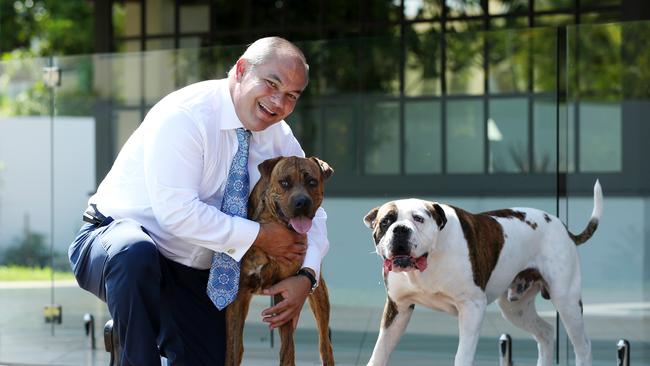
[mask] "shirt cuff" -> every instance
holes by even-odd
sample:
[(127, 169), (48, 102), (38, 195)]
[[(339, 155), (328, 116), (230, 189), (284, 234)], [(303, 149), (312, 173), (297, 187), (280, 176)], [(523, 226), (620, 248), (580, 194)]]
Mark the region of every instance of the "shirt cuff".
[(257, 237), (260, 229), (260, 224), (256, 222), (236, 216), (233, 216), (234, 223), (233, 227), (235, 228), (228, 242), (228, 245), (224, 246), (223, 252), (227, 254), (237, 261), (239, 262), (244, 255), (250, 248)]
[(318, 282), (320, 278), (320, 272), (322, 259), (321, 254), (316, 246), (308, 242), (307, 250), (303, 262), (302, 267), (307, 267), (311, 269), (315, 272), (315, 277)]

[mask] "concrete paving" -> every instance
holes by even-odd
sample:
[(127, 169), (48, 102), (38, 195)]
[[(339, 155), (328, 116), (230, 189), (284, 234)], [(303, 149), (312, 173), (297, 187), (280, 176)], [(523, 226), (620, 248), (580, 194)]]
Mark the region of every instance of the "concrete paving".
[[(110, 317), (104, 304), (77, 287), (74, 282), (57, 282), (52, 291), (48, 283), (0, 284), (0, 365), (109, 365), (109, 356), (103, 346), (103, 326)], [(585, 307), (587, 326), (594, 350), (594, 366), (616, 365), (616, 341), (625, 336), (632, 344), (632, 365), (650, 365), (650, 352), (647, 303), (616, 306)], [(457, 342), (457, 323), (454, 317), (417, 307), (408, 329), (391, 358), (390, 365), (452, 365)], [(371, 354), (377, 335), (383, 304), (379, 303), (368, 306), (363, 300), (356, 304), (347, 300), (346, 304), (333, 304), (331, 318), (332, 338), (337, 365), (365, 365)], [(491, 307), (485, 317), (477, 354), (477, 366), (498, 365), (497, 340), (500, 333), (509, 333), (513, 339), (513, 353), (516, 365), (534, 365), (536, 361), (536, 344), (528, 335), (514, 328), (502, 319), (496, 308)], [(258, 315), (268, 304), (268, 298), (256, 297), (252, 304), (245, 332), (245, 344), (244, 365), (261, 366), (277, 365), (277, 353), (279, 349), (279, 336), (277, 332), (272, 336)], [(297, 366), (320, 365), (314, 321), (309, 310), (304, 310), (295, 336)], [(63, 307), (62, 324), (44, 323), (43, 307), (53, 302)], [(87, 312), (95, 317), (96, 349), (91, 349), (90, 338), (85, 335), (83, 317)], [(545, 317), (554, 324), (553, 313), (547, 310)], [(571, 360), (560, 364), (574, 364)]]

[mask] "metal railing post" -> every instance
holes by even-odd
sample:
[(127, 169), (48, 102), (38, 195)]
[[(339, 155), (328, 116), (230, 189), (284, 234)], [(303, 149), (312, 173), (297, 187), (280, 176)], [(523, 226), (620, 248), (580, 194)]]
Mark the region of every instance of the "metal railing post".
[(513, 366), (512, 359), (512, 342), (511, 337), (507, 334), (502, 334), (499, 339), (499, 366)]
[(617, 366), (630, 366), (630, 344), (627, 340), (623, 339), (622, 339), (618, 341), (617, 346)]
[(94, 318), (92, 314), (86, 313), (83, 317), (86, 336), (90, 336), (90, 345), (91, 349), (96, 349), (95, 328)]

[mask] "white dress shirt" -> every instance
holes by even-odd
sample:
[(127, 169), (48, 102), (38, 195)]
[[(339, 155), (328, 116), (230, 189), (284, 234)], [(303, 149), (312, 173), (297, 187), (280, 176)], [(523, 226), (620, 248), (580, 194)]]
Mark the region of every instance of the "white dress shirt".
[[(243, 126), (236, 115), (226, 79), (198, 82), (167, 95), (150, 110), (141, 124), (124, 145), (111, 169), (89, 201), (96, 204), (100, 212), (115, 219), (130, 218), (139, 222), (148, 232), (163, 255), (170, 259), (193, 268), (206, 269), (210, 267), (214, 252), (224, 252), (239, 261), (255, 240), (260, 228), (258, 223), (243, 218), (230, 216), (221, 212), (220, 208), (229, 169), (238, 146), (235, 130)], [(259, 177), (258, 164), (269, 158), (280, 156), (306, 156), (286, 123), (281, 121), (262, 131), (251, 133), (248, 162), (251, 192)], [(308, 236), (308, 246), (303, 265), (319, 273), (321, 262), (329, 247), (327, 236), (325, 210), (319, 208)]]

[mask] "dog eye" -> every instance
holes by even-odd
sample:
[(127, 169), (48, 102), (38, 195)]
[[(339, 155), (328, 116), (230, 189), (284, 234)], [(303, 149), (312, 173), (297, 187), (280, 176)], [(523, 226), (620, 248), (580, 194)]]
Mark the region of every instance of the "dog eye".
[(318, 186), (318, 181), (315, 179), (311, 179), (308, 181), (308, 185), (311, 187), (315, 187)]
[(279, 183), (283, 188), (288, 189), (290, 186), (289, 182), (286, 180), (280, 180)]
[(391, 225), (390, 219), (385, 218), (381, 220), (380, 223), (381, 228), (386, 228)]
[(414, 215), (413, 217), (414, 221), (419, 222), (417, 223), (422, 223), (424, 222), (424, 218), (423, 217), (418, 215)]

